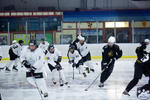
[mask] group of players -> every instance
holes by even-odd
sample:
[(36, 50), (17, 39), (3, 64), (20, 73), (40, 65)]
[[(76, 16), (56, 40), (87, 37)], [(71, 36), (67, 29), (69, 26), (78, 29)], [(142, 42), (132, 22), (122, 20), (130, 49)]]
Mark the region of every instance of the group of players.
[[(57, 71), (59, 74), (59, 79), (60, 86), (67, 85), (68, 87), (68, 83), (66, 80), (62, 69), (63, 69), (61, 65), (62, 56), (60, 52), (57, 48), (55, 48), (53, 44), (50, 44), (43, 39), (42, 38), (42, 42), (38, 45), (36, 41), (37, 40), (30, 40), (29, 45), (28, 47), (23, 48), (23, 41), (21, 40), (20, 39), (18, 44), (16, 40), (13, 41), (11, 46), (10, 47), (9, 52), (10, 60), (3, 69), (5, 69), (5, 71), (10, 72), (12, 64), (13, 64), (12, 70), (17, 71), (18, 71), (17, 67), (17, 63), (21, 61), (21, 66), (26, 68), (27, 70), (26, 75), (28, 82), (36, 87), (38, 87), (38, 89), (43, 97), (46, 98), (48, 97), (48, 91), (46, 86), (45, 77), (46, 79), (45, 68), (45, 64), (47, 64), (49, 68), (52, 73), (52, 80), (53, 84), (57, 84), (56, 77), (55, 79), (55, 75)], [(69, 45), (69, 49), (67, 55), (69, 59), (68, 63), (72, 64), (72, 67), (77, 69), (81, 72), (84, 77), (87, 77), (87, 73), (93, 72), (95, 71), (93, 65), (91, 61), (91, 57), (90, 50), (89, 50), (84, 37), (83, 37), (80, 32), (77, 37), (75, 41), (74, 41)], [(101, 72), (100, 83), (98, 86), (101, 88), (104, 87), (104, 84), (111, 74), (113, 70), (115, 62), (117, 59), (121, 58), (122, 54), (122, 50), (120, 48), (115, 42), (116, 41), (115, 37), (111, 36), (108, 40), (108, 44), (105, 45), (102, 50)], [(145, 51), (146, 47), (150, 42), (149, 39), (145, 39), (144, 42), (142, 42), (140, 47), (137, 47), (136, 52), (138, 58), (135, 63), (135, 69), (134, 76), (133, 80), (129, 83), (127, 87), (122, 94), (130, 96), (129, 92), (138, 82), (140, 78), (141, 80), (142, 74), (143, 74), (147, 76), (150, 76), (150, 68), (148, 68), (149, 64), (150, 66), (149, 53)], [(143, 87), (137, 89), (142, 91), (138, 93), (138, 97), (142, 92)], [(149, 84), (147, 85), (149, 88), (150, 82), (149, 80)], [(85, 65), (88, 67), (84, 68), (84, 66)], [(44, 59), (46, 58), (47, 60)]]

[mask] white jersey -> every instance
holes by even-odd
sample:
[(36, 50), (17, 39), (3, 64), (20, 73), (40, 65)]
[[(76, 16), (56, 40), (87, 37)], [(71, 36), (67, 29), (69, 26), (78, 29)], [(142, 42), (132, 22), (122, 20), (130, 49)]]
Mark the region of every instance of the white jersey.
[(48, 48), (49, 44), (46, 40), (45, 43), (46, 44), (41, 43), (39, 44), (39, 48), (41, 48), (44, 53)]
[(81, 45), (78, 41), (77, 46), (77, 48), (79, 51), (82, 57), (84, 57), (90, 52), (87, 46), (86, 42), (85, 41), (83, 45)]
[(40, 48), (35, 49), (35, 51), (31, 51), (28, 47), (26, 48), (24, 48), (21, 55), (20, 60), (21, 58), (21, 62), (25, 60), (27, 60), (28, 63), (32, 65), (31, 66), (35, 67), (36, 68), (35, 72), (43, 72), (43, 68), (44, 64), (45, 56), (43, 52)]
[(57, 48), (54, 48), (54, 53), (50, 53), (49, 50), (46, 55), (47, 61), (49, 63), (54, 66), (56, 65), (55, 61), (57, 61), (59, 56), (62, 56), (60, 52), (59, 52)]
[(22, 47), (20, 44), (16, 43), (14, 44), (13, 44), (9, 47), (12, 48), (13, 53), (17, 55), (18, 56), (20, 56), (21, 55)]
[(73, 62), (77, 64), (82, 58), (78, 51), (76, 50), (75, 49), (73, 53), (69, 52), (68, 55), (70, 61), (75, 61)]

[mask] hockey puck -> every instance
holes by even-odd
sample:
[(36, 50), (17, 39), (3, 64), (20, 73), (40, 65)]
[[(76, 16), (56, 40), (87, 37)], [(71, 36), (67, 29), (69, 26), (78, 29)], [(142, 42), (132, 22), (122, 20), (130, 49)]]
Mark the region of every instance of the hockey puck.
[(85, 91), (88, 91), (88, 89), (85, 89)]
[(70, 86), (67, 87), (70, 88)]

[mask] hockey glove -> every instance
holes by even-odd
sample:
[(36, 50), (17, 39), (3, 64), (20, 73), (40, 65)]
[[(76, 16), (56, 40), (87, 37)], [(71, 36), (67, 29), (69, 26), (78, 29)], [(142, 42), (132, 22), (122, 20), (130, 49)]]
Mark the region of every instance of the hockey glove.
[(20, 58), (20, 56), (17, 56), (17, 58)]
[(58, 58), (57, 62), (61, 62), (62, 58), (62, 56), (58, 56)]
[(22, 65), (23, 65), (27, 68), (31, 68), (31, 65), (26, 61), (28, 60), (24, 60), (22, 63)]
[(0, 58), (0, 62), (2, 58), (2, 57), (1, 55)]
[(73, 63), (72, 67), (74, 67), (72, 68), (76, 67), (76, 63)]
[(73, 60), (69, 60), (68, 63), (70, 64), (74, 62)]
[(36, 69), (35, 67), (31, 66), (30, 69), (30, 75), (33, 76), (34, 76), (34, 73)]
[(141, 63), (142, 61), (143, 63), (149, 60), (149, 54), (148, 54), (144, 55), (145, 56), (141, 59)]
[(62, 69), (60, 65), (58, 64), (56, 65), (55, 66), (55, 67), (58, 71)]

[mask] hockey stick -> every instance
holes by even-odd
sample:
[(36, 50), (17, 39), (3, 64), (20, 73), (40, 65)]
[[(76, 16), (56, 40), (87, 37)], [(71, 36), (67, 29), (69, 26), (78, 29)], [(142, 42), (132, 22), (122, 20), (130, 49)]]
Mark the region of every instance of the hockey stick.
[[(98, 73), (98, 75), (92, 82), (85, 90), (85, 91), (89, 91), (88, 90), (95, 82), (101, 75), (107, 68), (104, 68), (100, 73), (99, 75)], [(107, 66), (109, 66), (112, 61), (111, 59)]]
[(5, 67), (2, 67), (1, 66), (0, 71), (5, 69)]
[(41, 93), (42, 93), (39, 88), (36, 82), (36, 80), (34, 76), (33, 75), (32, 73), (31, 76), (32, 76), (37, 89), (39, 93), (42, 100), (44, 100)]
[(59, 81), (60, 85), (62, 81), (63, 84), (63, 81), (60, 74), (61, 74), (59, 70)]
[(89, 91), (88, 90), (95, 82), (100, 76), (102, 72), (103, 73), (104, 72), (106, 68), (102, 70), (100, 74), (98, 74), (98, 75), (92, 82), (85, 90), (85, 91)]
[(74, 66), (73, 68), (73, 81), (74, 79)]
[[(42, 100), (44, 100), (41, 93), (42, 93), (42, 90), (41, 92), (36, 82), (36, 80), (34, 76), (33, 77), (33, 73), (31, 73), (31, 75), (33, 79), (37, 89), (39, 93)], [(31, 69), (32, 69), (32, 68), (31, 67)]]
[(2, 100), (2, 96), (0, 92), (0, 100)]

